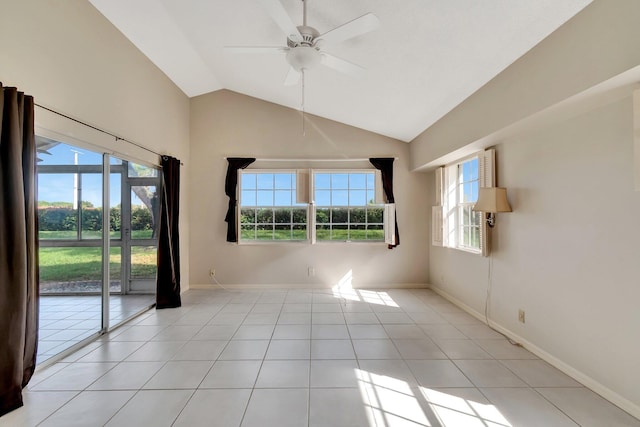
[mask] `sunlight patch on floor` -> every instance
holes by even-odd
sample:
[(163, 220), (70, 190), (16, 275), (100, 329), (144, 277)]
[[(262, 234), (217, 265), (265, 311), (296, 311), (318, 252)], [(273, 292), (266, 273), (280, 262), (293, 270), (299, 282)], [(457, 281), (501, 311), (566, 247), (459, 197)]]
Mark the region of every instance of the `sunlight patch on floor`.
[(513, 427), (494, 405), (479, 402), (439, 390), (422, 387), (412, 387), (405, 381), (388, 376), (357, 369), (356, 373), (364, 404), (372, 413), (375, 425), (390, 427)]

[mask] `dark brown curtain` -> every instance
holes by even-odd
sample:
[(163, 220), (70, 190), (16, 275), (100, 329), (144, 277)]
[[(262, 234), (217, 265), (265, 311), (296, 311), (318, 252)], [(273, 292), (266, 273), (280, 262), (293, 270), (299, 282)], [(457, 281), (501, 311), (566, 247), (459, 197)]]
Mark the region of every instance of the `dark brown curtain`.
[(162, 156), (162, 188), (160, 211), (160, 225), (158, 245), (158, 269), (157, 280), (156, 309), (181, 307), (180, 286), (180, 263), (179, 240), (179, 199), (180, 177), (180, 160), (169, 156)]
[(34, 99), (13, 88), (3, 88), (0, 82), (0, 299), (0, 416), (22, 405), (22, 388), (27, 385), (35, 369), (38, 335), (38, 296), (39, 292), (36, 199), (36, 155), (34, 125)]
[(239, 158), (231, 157), (227, 159), (228, 163), (228, 167), (225, 182), (225, 192), (229, 199), (228, 208), (225, 220), (228, 224), (227, 229), (227, 242), (237, 242), (236, 221), (237, 188), (238, 174), (238, 169), (243, 169), (255, 162), (256, 158)]
[[(388, 203), (395, 203), (395, 200), (393, 190), (393, 168), (394, 158), (369, 158), (370, 162), (376, 169), (380, 170), (383, 184), (383, 189)], [(389, 249), (392, 249), (400, 244), (399, 232), (398, 231), (397, 217), (396, 216), (395, 227), (395, 245), (388, 245)]]

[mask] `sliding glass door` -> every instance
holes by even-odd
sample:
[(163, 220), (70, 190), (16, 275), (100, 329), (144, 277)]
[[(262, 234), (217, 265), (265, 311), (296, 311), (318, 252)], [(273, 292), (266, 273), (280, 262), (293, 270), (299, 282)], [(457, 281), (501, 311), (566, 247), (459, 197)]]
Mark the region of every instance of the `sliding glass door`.
[[(39, 136), (37, 140), (38, 152), (38, 207), (40, 250), (40, 290), (41, 300), (39, 361), (44, 361), (85, 340), (109, 329), (153, 305), (155, 289), (157, 226), (157, 196), (160, 186), (158, 170), (141, 165)], [(109, 170), (108, 185), (104, 185), (105, 170)], [(109, 197), (103, 197), (104, 188), (108, 188)]]

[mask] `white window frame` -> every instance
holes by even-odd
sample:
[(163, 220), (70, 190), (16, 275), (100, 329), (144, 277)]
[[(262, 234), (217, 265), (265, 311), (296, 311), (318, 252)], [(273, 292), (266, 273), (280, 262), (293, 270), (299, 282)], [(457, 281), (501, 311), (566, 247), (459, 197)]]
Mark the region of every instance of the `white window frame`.
[(476, 201), (464, 203), (460, 202), (460, 169), (463, 164), (474, 159), (478, 159), (478, 187), (495, 187), (495, 175), (494, 171), (495, 155), (495, 149), (478, 152), (435, 170), (435, 177), (436, 205), (432, 207), (432, 245), (441, 246), (487, 256), (489, 252), (489, 230), (484, 212), (477, 212), (479, 220), (479, 247), (473, 247), (467, 246), (462, 242), (463, 226), (461, 222), (463, 214), (463, 209), (474, 205)]
[[(256, 169), (247, 168), (238, 171), (238, 180), (237, 193), (238, 207), (236, 211), (238, 244), (248, 245), (259, 244), (296, 244), (305, 243), (314, 244), (318, 243), (323, 244), (349, 243), (364, 244), (395, 244), (395, 204), (384, 203), (381, 175), (379, 170), (366, 168), (340, 169)], [(383, 216), (383, 232), (384, 238), (380, 240), (316, 240), (316, 219), (315, 186), (314, 179), (315, 173), (375, 173), (374, 186), (374, 197), (377, 205), (384, 209)], [(242, 175), (252, 173), (296, 173), (296, 202), (307, 204), (307, 221), (306, 226), (307, 238), (303, 240), (250, 240), (242, 239), (241, 226), (241, 214), (243, 206), (242, 199)], [(350, 207), (359, 207), (355, 205)]]
[[(271, 244), (275, 243), (284, 244), (298, 244), (307, 242), (310, 236), (309, 221), (311, 214), (309, 207), (308, 200), (301, 200), (305, 193), (298, 188), (301, 182), (299, 172), (295, 169), (246, 169), (238, 171), (238, 178), (237, 193), (238, 207), (236, 211), (236, 222), (237, 228), (238, 244)], [(291, 174), (296, 175), (296, 188), (293, 194), (296, 203), (303, 203), (306, 211), (306, 231), (304, 239), (273, 239), (269, 240), (249, 239), (242, 239), (242, 221), (241, 223), (243, 205), (242, 202), (242, 177), (243, 173), (252, 174)], [(259, 206), (256, 202), (256, 206), (250, 206), (256, 209), (257, 215), (257, 209), (270, 208), (274, 209), (283, 208), (302, 209), (304, 207), (294, 205), (288, 206)], [(276, 225), (274, 216), (272, 225)], [(256, 187), (256, 197), (259, 190)], [(292, 226), (297, 223), (291, 222)], [(274, 187), (273, 191), (278, 190)]]

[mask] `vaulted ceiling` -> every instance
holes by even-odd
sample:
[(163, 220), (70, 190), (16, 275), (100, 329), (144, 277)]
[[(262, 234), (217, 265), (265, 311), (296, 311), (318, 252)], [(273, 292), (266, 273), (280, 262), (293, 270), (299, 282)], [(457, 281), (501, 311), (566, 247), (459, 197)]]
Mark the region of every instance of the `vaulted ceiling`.
[[(306, 0), (308, 24), (323, 33), (369, 12), (374, 13), (380, 20), (379, 29), (336, 44), (327, 44), (323, 49), (336, 56), (367, 68), (362, 77), (352, 77), (321, 65), (305, 72), (304, 108), (307, 112), (404, 141), (410, 141), (494, 77), (586, 6), (591, 0)], [(258, 0), (90, 0), (93, 5), (190, 97), (221, 89), (227, 89), (296, 109), (302, 109), (302, 82), (292, 86), (283, 85), (289, 66), (283, 54), (229, 53), (223, 46), (286, 46), (286, 36)], [(295, 25), (302, 25), (303, 0), (280, 0)]]

